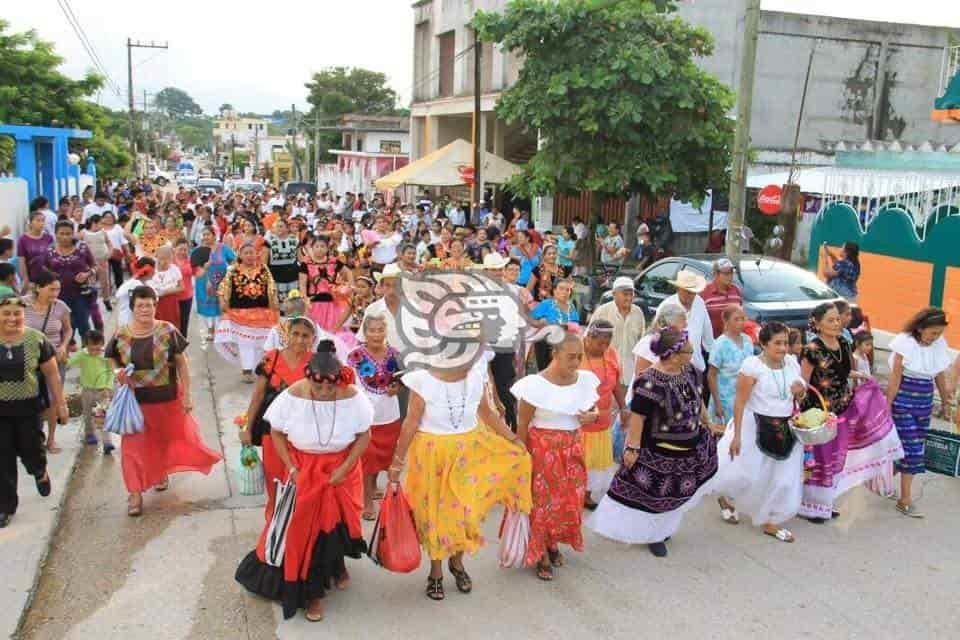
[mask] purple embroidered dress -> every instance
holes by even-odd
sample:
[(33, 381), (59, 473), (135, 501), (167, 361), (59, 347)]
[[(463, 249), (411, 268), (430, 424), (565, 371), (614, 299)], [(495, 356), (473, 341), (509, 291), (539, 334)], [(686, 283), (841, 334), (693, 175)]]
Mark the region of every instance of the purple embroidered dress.
[(718, 470), (717, 439), (700, 421), (702, 401), (698, 374), (690, 365), (680, 373), (672, 376), (651, 367), (639, 375), (634, 383), (631, 411), (645, 418), (641, 446), (637, 462), (631, 467), (621, 466), (588, 525), (603, 536), (629, 543), (650, 543), (662, 541), (676, 532), (686, 511), (696, 505), (709, 489), (708, 484)]

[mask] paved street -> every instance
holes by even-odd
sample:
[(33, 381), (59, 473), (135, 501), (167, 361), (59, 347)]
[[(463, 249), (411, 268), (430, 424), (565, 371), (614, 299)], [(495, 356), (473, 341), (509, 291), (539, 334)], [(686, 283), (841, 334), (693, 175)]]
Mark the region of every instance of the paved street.
[[(477, 587), (469, 597), (457, 593), (449, 579), (447, 602), (436, 604), (422, 596), (424, 573), (392, 576), (365, 559), (349, 563), (354, 582), (347, 593), (336, 593), (328, 600), (326, 621), (314, 625), (299, 617), (283, 623), (278, 607), (247, 595), (232, 579), (237, 561), (252, 547), (262, 522), (261, 499), (238, 496), (232, 470), (219, 465), (210, 476), (175, 476), (167, 494), (148, 494), (142, 518), (127, 518), (118, 458), (105, 459), (88, 447), (81, 452), (60, 525), (23, 628), (23, 639), (46, 640), (307, 638), (325, 630), (338, 638), (417, 637), (440, 631), (441, 635), (483, 639), (524, 637), (631, 638), (646, 632), (677, 638), (859, 638), (954, 637), (960, 616), (953, 602), (960, 556), (954, 533), (960, 528), (960, 483), (933, 475), (922, 478), (922, 506), (929, 518), (915, 522), (898, 515), (888, 501), (858, 489), (846, 502), (841, 519), (825, 527), (794, 521), (798, 542), (791, 546), (773, 541), (747, 525), (723, 525), (711, 503), (697, 508), (670, 544), (670, 558), (658, 562), (643, 549), (606, 541), (588, 533), (584, 554), (568, 554), (569, 562), (552, 585), (537, 581), (531, 572), (497, 569), (494, 545), (467, 562)], [(232, 421), (251, 389), (213, 353), (201, 350), (196, 334), (190, 352), (194, 370), (196, 410), (206, 442), (219, 444), (232, 468), (238, 456)], [(497, 518), (492, 516), (485, 529), (492, 540), (496, 536)], [(40, 500), (28, 492), (24, 501), (30, 506)]]

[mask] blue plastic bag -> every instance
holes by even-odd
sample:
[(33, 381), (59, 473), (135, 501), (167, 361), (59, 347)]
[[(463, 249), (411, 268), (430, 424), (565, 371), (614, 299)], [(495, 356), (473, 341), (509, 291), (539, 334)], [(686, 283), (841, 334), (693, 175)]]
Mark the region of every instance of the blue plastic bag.
[[(104, 419), (104, 431), (119, 435), (130, 435), (143, 432), (144, 426), (144, 417), (135, 396), (134, 390), (128, 385), (120, 385), (113, 397)], [(133, 365), (128, 365), (126, 369), (127, 377), (135, 371)]]
[(613, 455), (614, 460), (618, 463), (622, 463), (622, 454), (625, 441), (625, 429), (622, 428), (621, 422), (619, 416), (614, 421), (612, 427)]

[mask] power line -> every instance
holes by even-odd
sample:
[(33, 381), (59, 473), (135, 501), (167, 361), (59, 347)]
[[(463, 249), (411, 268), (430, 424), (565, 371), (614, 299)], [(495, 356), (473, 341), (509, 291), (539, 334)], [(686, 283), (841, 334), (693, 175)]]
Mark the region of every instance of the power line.
[(68, 0), (56, 0), (69, 24), (93, 63), (96, 69), (102, 74), (110, 88), (120, 98), (122, 94), (118, 85), (111, 77), (98, 55), (92, 43), (87, 37), (83, 28), (69, 4)]

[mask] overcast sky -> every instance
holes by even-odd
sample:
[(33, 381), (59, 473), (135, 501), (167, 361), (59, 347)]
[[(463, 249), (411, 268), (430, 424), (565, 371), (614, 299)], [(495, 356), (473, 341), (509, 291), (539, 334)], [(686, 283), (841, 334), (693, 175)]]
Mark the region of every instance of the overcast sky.
[[(126, 105), (126, 39), (169, 41), (170, 50), (134, 50), (134, 87), (139, 107), (144, 88), (152, 93), (169, 85), (185, 89), (209, 114), (226, 101), (243, 111), (269, 112), (297, 103), (298, 107), (306, 106), (304, 83), (320, 68), (340, 65), (364, 67), (385, 73), (404, 104), (410, 100), (412, 80), (412, 12), (410, 0), (275, 0), (265, 3), (192, 0), (69, 0), (69, 4), (122, 95), (104, 89), (101, 102), (114, 108)], [(763, 0), (764, 9), (817, 13), (842, 17), (960, 27), (960, 9), (954, 0), (912, 0), (908, 3), (882, 0)], [(74, 77), (93, 67), (56, 0), (5, 1), (2, 16), (18, 31), (35, 28), (43, 39), (53, 42), (64, 60), (63, 71)]]

